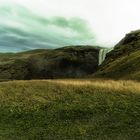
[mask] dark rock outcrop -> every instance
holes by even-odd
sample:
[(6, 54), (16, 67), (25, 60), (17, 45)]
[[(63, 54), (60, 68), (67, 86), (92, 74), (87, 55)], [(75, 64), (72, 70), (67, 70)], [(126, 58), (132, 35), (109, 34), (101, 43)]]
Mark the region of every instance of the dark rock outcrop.
[(37, 50), (14, 54), (1, 54), (0, 57), (0, 79), (41, 79), (60, 78), (78, 78), (83, 77), (96, 71), (98, 67), (98, 59), (99, 49), (98, 47), (86, 46), (77, 46), (73, 47), (66, 47), (53, 50)]
[(133, 31), (127, 34), (126, 35), (116, 46), (115, 44), (114, 50), (107, 54), (106, 60), (111, 59), (115, 59), (122, 56), (126, 54), (127, 55), (128, 55), (133, 52), (139, 50), (140, 50), (140, 30), (135, 30), (137, 31)]

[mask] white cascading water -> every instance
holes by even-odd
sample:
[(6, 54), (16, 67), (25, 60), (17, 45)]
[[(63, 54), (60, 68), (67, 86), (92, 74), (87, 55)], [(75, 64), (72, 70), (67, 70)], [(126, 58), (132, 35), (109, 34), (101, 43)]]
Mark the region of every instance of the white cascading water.
[(112, 48), (102, 48), (101, 50), (100, 48), (99, 55), (99, 61), (98, 65), (101, 65), (105, 59), (106, 58), (106, 54), (112, 50)]

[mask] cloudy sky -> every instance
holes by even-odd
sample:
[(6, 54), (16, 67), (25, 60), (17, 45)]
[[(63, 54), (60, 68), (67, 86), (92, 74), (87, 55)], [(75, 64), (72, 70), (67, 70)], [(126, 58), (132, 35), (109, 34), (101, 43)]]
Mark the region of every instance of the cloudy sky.
[(63, 46), (68, 45), (77, 45), (82, 44), (95, 45), (99, 45), (105, 47), (111, 47), (115, 45), (127, 33), (133, 30), (140, 29), (140, 10), (139, 6), (140, 4), (140, 0), (0, 0), (0, 52), (13, 51), (19, 51), (31, 49), (44, 48), (54, 48)]

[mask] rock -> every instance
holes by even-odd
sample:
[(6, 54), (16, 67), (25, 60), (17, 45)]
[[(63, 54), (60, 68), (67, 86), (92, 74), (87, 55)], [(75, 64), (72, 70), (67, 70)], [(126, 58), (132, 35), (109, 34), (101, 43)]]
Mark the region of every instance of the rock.
[(126, 35), (114, 48), (114, 50), (107, 54), (107, 59), (116, 58), (117, 58), (125, 54), (128, 54), (129, 56), (130, 53), (140, 49), (140, 30), (135, 30), (137, 31), (133, 31), (127, 34)]
[(57, 49), (51, 50), (37, 50), (14, 54), (1, 54), (0, 57), (0, 79), (41, 79), (60, 78), (80, 78), (92, 73), (93, 73), (97, 70), (98, 66), (98, 61), (99, 49), (98, 47), (86, 46), (77, 46), (73, 47), (69, 46), (71, 47), (65, 47)]

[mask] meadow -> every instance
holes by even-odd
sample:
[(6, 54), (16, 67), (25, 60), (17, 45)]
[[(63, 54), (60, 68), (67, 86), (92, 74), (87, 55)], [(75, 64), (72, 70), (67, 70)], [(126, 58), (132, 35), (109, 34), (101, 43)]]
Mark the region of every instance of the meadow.
[(83, 79), (75, 80), (71, 79), (67, 80), (41, 80), (19, 81), (8, 81), (0, 83), (0, 140), (139, 140), (140, 136), (140, 83), (135, 81), (111, 80), (90, 79), (90, 80)]

